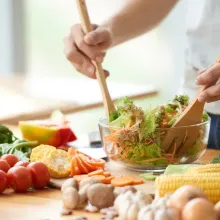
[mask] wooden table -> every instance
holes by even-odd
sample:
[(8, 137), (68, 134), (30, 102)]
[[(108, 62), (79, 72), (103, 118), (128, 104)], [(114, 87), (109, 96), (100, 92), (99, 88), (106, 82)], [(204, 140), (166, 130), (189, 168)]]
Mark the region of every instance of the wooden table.
[[(30, 192), (23, 194), (17, 194), (13, 193), (5, 195), (0, 195), (0, 219), (3, 220), (59, 220), (64, 219), (62, 220), (72, 219), (74, 216), (69, 216), (61, 217), (59, 213), (62, 207), (61, 194), (59, 190), (51, 189), (46, 189), (42, 191)], [(139, 174), (139, 173), (125, 169), (121, 167), (112, 164), (108, 164), (113, 174), (131, 174), (135, 176)], [(219, 154), (219, 151), (213, 150), (207, 150), (203, 157), (198, 161), (200, 162), (207, 163), (211, 161), (215, 156)], [(74, 215), (80, 215), (87, 216), (89, 220), (91, 219), (93, 220), (100, 219), (100, 214), (92, 214), (78, 211), (74, 211)], [(146, 181), (145, 185), (139, 186), (146, 192), (151, 192), (154, 190), (154, 186), (153, 182)]]

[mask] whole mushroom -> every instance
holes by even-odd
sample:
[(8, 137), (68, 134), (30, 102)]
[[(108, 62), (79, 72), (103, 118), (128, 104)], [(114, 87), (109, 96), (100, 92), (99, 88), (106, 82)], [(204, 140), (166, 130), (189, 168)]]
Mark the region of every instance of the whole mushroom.
[(113, 192), (114, 188), (113, 186), (100, 183), (96, 183), (89, 187), (87, 191), (87, 197), (92, 206), (94, 206), (98, 208), (99, 209), (110, 207), (113, 205), (115, 197)]

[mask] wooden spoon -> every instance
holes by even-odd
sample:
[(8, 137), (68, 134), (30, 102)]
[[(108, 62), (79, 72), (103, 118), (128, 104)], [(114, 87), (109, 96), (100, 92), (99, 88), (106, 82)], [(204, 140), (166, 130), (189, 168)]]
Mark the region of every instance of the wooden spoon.
[[(190, 103), (184, 111), (172, 126), (167, 132), (163, 141), (162, 145), (162, 149), (164, 149), (166, 153), (167, 152), (171, 152), (171, 150), (175, 152), (177, 156), (181, 156), (189, 148), (193, 145), (198, 137), (199, 133), (199, 130), (202, 128), (199, 126), (194, 126), (202, 122), (204, 107), (205, 103), (200, 103), (198, 100), (199, 95), (206, 89), (206, 86), (202, 86), (197, 95), (194, 100)], [(178, 128), (178, 127), (182, 127), (183, 128)]]
[[(103, 101), (106, 113), (106, 116), (109, 120), (109, 116), (111, 112), (116, 112), (114, 104), (110, 96), (106, 82), (104, 72), (101, 64), (98, 63), (93, 61), (94, 66), (95, 64), (96, 70), (96, 76), (100, 86), (103, 99)], [(93, 31), (93, 29), (90, 20), (85, 0), (76, 0), (77, 5), (79, 13), (82, 26), (84, 33), (86, 34), (92, 31)]]

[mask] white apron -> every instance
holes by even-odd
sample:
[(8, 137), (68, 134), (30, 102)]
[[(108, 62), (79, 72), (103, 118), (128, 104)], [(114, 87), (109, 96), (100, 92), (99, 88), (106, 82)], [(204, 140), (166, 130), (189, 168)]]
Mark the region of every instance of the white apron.
[[(220, 56), (220, 0), (188, 0), (187, 22), (188, 24), (187, 33), (187, 46), (185, 54), (185, 71), (183, 84), (181, 90), (192, 98), (197, 94), (198, 88), (195, 83), (196, 78), (198, 70), (200, 70), (208, 67), (215, 62), (218, 56)], [(220, 101), (217, 102), (206, 104), (205, 108), (207, 112), (214, 114), (220, 115)]]

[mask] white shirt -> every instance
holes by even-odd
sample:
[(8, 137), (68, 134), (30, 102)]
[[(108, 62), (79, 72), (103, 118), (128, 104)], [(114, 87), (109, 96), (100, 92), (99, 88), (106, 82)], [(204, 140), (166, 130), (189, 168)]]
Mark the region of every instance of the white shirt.
[[(183, 92), (187, 94), (192, 98), (197, 94), (198, 88), (195, 83), (196, 78), (198, 70), (204, 69), (208, 67), (213, 64), (220, 55), (220, 0), (188, 0), (187, 23), (187, 46), (185, 56), (185, 68), (184, 81), (182, 86)], [(207, 112), (215, 114), (220, 115), (220, 101), (219, 101), (205, 105), (205, 109)]]

